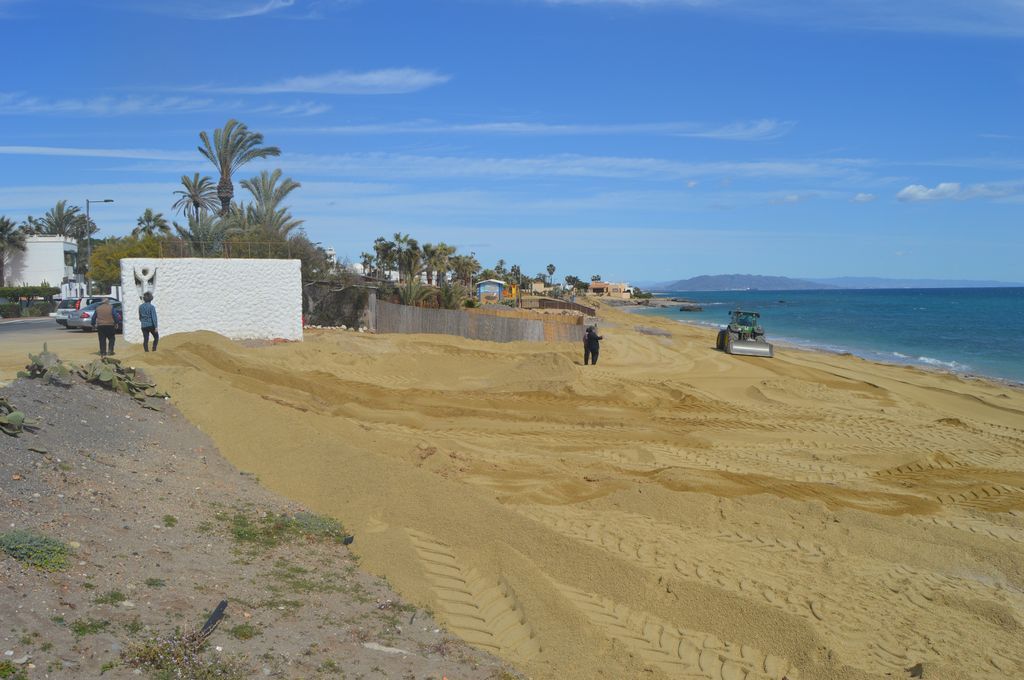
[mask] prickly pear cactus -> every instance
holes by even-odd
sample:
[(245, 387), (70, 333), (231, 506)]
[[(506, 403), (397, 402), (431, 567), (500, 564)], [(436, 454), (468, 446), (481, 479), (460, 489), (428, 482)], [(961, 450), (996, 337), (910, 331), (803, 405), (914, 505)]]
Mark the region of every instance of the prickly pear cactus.
[(25, 431), (31, 431), (37, 428), (38, 422), (27, 418), (24, 413), (18, 410), (4, 397), (0, 397), (0, 430), (6, 434), (12, 436), (17, 436)]
[(166, 393), (156, 391), (155, 385), (144, 381), (137, 375), (136, 368), (123, 366), (119, 360), (109, 357), (104, 357), (78, 368), (78, 375), (88, 382), (99, 384), (120, 393), (127, 394), (139, 401), (144, 401), (148, 397), (161, 398), (168, 397)]
[(47, 343), (44, 343), (42, 352), (36, 355), (29, 354), (30, 363), (26, 367), (26, 371), (18, 371), (18, 377), (31, 379), (42, 378), (50, 383), (69, 386), (72, 378), (72, 369), (61, 361), (57, 355), (48, 351)]

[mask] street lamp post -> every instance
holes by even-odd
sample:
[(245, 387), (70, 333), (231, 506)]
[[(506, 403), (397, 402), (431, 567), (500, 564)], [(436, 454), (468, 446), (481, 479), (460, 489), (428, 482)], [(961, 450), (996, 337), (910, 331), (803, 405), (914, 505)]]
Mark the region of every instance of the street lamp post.
[(90, 207), (91, 203), (114, 203), (113, 199), (108, 199), (96, 200), (86, 199), (86, 215), (87, 219), (86, 230), (87, 252), (87, 261), (86, 263), (87, 277), (86, 281), (87, 285), (87, 296), (91, 296), (91, 242), (92, 238), (91, 230), (92, 224), (90, 216)]

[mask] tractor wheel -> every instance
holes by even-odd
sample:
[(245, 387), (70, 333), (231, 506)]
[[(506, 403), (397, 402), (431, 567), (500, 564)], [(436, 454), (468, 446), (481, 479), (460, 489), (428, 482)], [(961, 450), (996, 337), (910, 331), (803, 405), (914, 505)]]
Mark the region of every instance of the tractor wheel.
[(716, 349), (723, 350), (725, 345), (725, 338), (727, 334), (727, 330), (719, 330), (716, 341)]

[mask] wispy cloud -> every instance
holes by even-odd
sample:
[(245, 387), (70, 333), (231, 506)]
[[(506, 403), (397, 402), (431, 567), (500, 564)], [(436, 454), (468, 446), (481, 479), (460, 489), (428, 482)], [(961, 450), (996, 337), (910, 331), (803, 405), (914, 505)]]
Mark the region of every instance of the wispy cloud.
[[(415, 155), (376, 152), (349, 154), (290, 154), (273, 160), (274, 167), (281, 167), (287, 172), (316, 177), (350, 177), (362, 180), (369, 178), (389, 180), (470, 178), (475, 179), (526, 179), (539, 177), (649, 180), (657, 182), (693, 182), (700, 177), (742, 177), (760, 179), (809, 179), (858, 177), (873, 161), (849, 158), (791, 159), (748, 161), (685, 162), (649, 157), (595, 156), (574, 154), (522, 157), (487, 157)], [(158, 164), (132, 166), (131, 170), (165, 172), (169, 170), (165, 162), (196, 161), (198, 156), (191, 151), (30, 146), (0, 146), (0, 154), (89, 157), (162, 162)], [(261, 167), (258, 161), (252, 166), (257, 170)]]
[(853, 203), (857, 203), (861, 204), (868, 203), (875, 201), (877, 198), (876, 194), (860, 192), (855, 195), (851, 200)]
[(919, 202), (945, 200), (967, 200), (983, 198), (992, 199), (1008, 199), (1024, 195), (1024, 180), (1001, 182), (981, 183), (964, 186), (957, 182), (938, 183), (933, 189), (921, 184), (910, 185), (898, 192), (897, 199), (903, 202)]
[(306, 101), (288, 103), (252, 105), (240, 100), (221, 100), (205, 97), (170, 96), (166, 97), (129, 95), (119, 97), (103, 96), (88, 98), (48, 99), (16, 93), (0, 93), (0, 115), (28, 115), (49, 114), (56, 115), (67, 114), (79, 116), (113, 116), (181, 114), (216, 111), (244, 112), (286, 116), (308, 116), (327, 112), (331, 107), (322, 103)]
[(322, 134), (356, 135), (421, 134), (476, 134), (542, 136), (660, 135), (743, 141), (754, 141), (776, 139), (788, 133), (795, 126), (794, 122), (764, 119), (754, 121), (733, 123), (725, 125), (712, 125), (690, 122), (636, 123), (610, 124), (561, 124), (507, 121), (501, 122), (449, 123), (427, 120), (389, 123), (328, 126), (284, 129), (283, 132)]
[(175, 0), (171, 3), (164, 0), (106, 0), (112, 4), (131, 9), (192, 19), (216, 21), (251, 18), (272, 14), (279, 17), (300, 18), (308, 18), (320, 15), (324, 9), (345, 4), (347, 0), (219, 0), (212, 2), (205, 0)]
[(617, 5), (636, 8), (676, 8), (718, 13), (746, 18), (817, 27), (971, 35), (1024, 36), (1024, 4), (1018, 0), (902, 0), (898, 2), (886, 2), (878, 0), (775, 0), (769, 3), (762, 0), (539, 0), (550, 5)]
[(0, 146), (0, 155), (57, 156), (126, 159), (168, 161), (194, 161), (197, 157), (196, 152), (153, 150), (149, 149), (120, 149), (86, 148), (39, 146), (10, 146)]
[(418, 91), (448, 82), (451, 76), (430, 71), (411, 68), (395, 68), (361, 72), (355, 72), (340, 70), (320, 75), (298, 76), (263, 84), (247, 86), (219, 87), (207, 86), (194, 89), (201, 90), (215, 89), (220, 92), (255, 95), (285, 93), (307, 93), (345, 95), (375, 95), (408, 93)]

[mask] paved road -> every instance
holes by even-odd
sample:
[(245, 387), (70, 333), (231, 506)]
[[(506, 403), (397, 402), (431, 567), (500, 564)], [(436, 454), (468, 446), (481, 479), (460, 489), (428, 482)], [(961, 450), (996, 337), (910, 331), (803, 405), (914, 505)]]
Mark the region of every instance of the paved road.
[(63, 359), (79, 362), (91, 360), (98, 351), (98, 343), (95, 333), (88, 333), (75, 330), (68, 330), (57, 325), (54, 319), (46, 317), (35, 319), (0, 321), (0, 384), (14, 378), (17, 371), (22, 369), (27, 361), (28, 353), (41, 351), (44, 342), (50, 351), (55, 352)]

